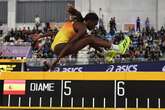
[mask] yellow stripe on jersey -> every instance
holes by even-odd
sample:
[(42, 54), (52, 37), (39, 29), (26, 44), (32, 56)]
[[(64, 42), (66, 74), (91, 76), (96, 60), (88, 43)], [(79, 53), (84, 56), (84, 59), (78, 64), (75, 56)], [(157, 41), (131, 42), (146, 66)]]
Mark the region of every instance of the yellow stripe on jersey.
[(54, 47), (58, 44), (62, 43), (66, 43), (74, 37), (76, 33), (74, 30), (73, 26), (73, 22), (69, 22), (69, 21), (65, 23), (64, 23), (63, 27), (62, 27), (55, 37), (53, 42), (51, 46), (51, 49), (54, 50)]

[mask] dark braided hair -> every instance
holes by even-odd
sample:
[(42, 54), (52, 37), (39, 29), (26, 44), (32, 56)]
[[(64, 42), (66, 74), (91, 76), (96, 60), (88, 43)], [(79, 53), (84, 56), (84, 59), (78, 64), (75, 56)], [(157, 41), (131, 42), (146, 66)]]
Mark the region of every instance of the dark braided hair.
[(68, 11), (72, 17), (74, 21), (83, 22), (84, 19), (83, 19), (82, 15), (79, 11), (72, 7), (70, 7)]

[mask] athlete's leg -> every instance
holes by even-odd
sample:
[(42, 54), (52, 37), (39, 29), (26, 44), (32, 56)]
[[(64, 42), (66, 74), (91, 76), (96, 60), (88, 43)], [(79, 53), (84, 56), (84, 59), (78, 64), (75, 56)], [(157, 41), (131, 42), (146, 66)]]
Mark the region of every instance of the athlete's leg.
[(54, 50), (55, 52), (58, 56), (57, 60), (52, 64), (51, 69), (53, 69), (55, 65), (59, 62), (60, 59), (68, 55), (76, 53), (83, 48), (88, 45), (96, 47), (100, 47), (111, 48), (111, 44), (113, 44), (109, 41), (107, 41), (97, 37), (91, 36), (84, 36), (86, 37), (81, 37), (81, 39), (80, 39), (76, 42), (72, 44), (60, 45), (60, 44), (56, 46)]
[[(89, 45), (92, 47), (96, 48), (97, 47), (102, 47), (112, 49), (116, 51), (116, 52), (120, 54), (124, 54), (127, 48), (128, 48), (131, 41), (129, 37), (127, 36), (125, 36), (124, 40), (119, 43), (121, 44), (117, 45), (112, 44), (112, 42), (110, 41), (104, 40), (100, 38), (93, 36), (89, 36), (84, 38), (83, 38), (73, 44), (72, 45), (70, 49), (68, 50), (68, 54), (66, 51), (66, 55), (71, 54), (77, 52), (86, 46)], [(114, 47), (117, 46), (117, 48)]]
[(65, 43), (59, 43), (61, 44), (57, 44), (54, 49), (55, 50), (53, 50), (56, 55), (59, 56), (60, 52), (64, 49), (67, 44)]
[(102, 47), (107, 48), (111, 48), (112, 43), (110, 42), (112, 41), (107, 41), (97, 37), (93, 36), (90, 36), (83, 38), (73, 44), (72, 43), (72, 48), (70, 48), (67, 54), (75, 53), (84, 48), (85, 46), (90, 45), (92, 47), (97, 48)]
[[(83, 48), (88, 45), (96, 47), (98, 47), (111, 48), (112, 44), (112, 42), (110, 41), (104, 40), (100, 38), (93, 36), (88, 36), (83, 38), (82, 36), (82, 39), (80, 39), (76, 42), (72, 44), (64, 46), (66, 47), (61, 51), (57, 59), (53, 64), (52, 66), (55, 66), (58, 62), (60, 59), (61, 58), (66, 56), (72, 54), (76, 53)], [(65, 48), (65, 51), (63, 51), (64, 50)], [(122, 48), (121, 50), (123, 50)]]

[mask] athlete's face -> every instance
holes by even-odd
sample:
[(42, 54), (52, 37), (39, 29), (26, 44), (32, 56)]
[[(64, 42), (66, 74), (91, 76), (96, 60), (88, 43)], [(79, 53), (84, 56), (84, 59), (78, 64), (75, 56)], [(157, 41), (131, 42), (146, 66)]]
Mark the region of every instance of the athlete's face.
[(98, 22), (97, 20), (93, 21), (89, 20), (85, 23), (87, 24), (87, 28), (90, 30), (94, 29)]

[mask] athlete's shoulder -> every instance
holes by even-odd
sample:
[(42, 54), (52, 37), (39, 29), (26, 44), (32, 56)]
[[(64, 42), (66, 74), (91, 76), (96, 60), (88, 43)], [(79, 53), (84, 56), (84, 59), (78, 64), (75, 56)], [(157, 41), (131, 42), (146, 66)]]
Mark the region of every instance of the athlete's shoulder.
[(74, 22), (73, 26), (75, 30), (86, 30), (87, 28), (85, 24), (86, 23), (80, 22)]

